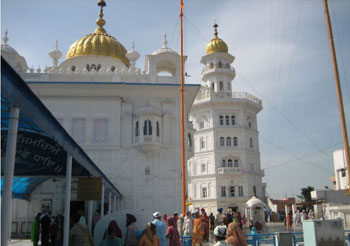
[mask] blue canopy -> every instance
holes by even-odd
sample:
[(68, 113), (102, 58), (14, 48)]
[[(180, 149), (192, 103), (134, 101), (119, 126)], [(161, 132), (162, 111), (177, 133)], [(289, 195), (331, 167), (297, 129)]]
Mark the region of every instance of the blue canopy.
[[(90, 176), (101, 177), (106, 190), (110, 191), (119, 197), (123, 197), (120, 192), (106, 176), (71, 137), (59, 123), (56, 119), (31, 90), (22, 79), (9, 65), (2, 57), (1, 60), (1, 157), (4, 158), (6, 151), (6, 144), (7, 132), (9, 124), (9, 114), (11, 106), (20, 108), (20, 112), (18, 128), (19, 131), (17, 141), (15, 170), (13, 182), (13, 197), (20, 199), (28, 199), (32, 191), (39, 185), (50, 177), (64, 176), (66, 172), (65, 167), (66, 155), (69, 154), (73, 157), (72, 170), (73, 176)], [(1, 193), (3, 190), (3, 177), (1, 177)]]

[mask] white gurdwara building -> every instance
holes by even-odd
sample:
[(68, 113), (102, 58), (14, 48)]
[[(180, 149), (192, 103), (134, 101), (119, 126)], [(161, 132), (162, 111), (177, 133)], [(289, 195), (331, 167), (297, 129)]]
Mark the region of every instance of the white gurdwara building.
[[(169, 214), (181, 208), (182, 198), (180, 90), (180, 56), (167, 46), (167, 41), (165, 36), (161, 48), (146, 56), (144, 70), (137, 68), (136, 61), (140, 57), (133, 44), (129, 51), (104, 29), (105, 22), (101, 10), (96, 30), (76, 41), (70, 48), (63, 63), (58, 63), (63, 54), (58, 50), (58, 44), (49, 54), (53, 61), (53, 65), (44, 69), (28, 69), (25, 59), (7, 44), (7, 33), (2, 48), (3, 56), (17, 71), (63, 126), (81, 146), (117, 187), (123, 196), (120, 207), (150, 211), (158, 210)], [(236, 73), (230, 65), (235, 58), (228, 53), (227, 45), (220, 39), (216, 36), (207, 46), (207, 54), (201, 60), (205, 67), (202, 73), (203, 85), (185, 84), (185, 115), (189, 117), (186, 127), (187, 146), (186, 153), (188, 172), (188, 198), (193, 204), (193, 209), (204, 207), (213, 212), (218, 208), (237, 208), (243, 212), (245, 202), (254, 194), (263, 200), (265, 194), (260, 161), (256, 115), (262, 108), (261, 100), (249, 94), (233, 92), (231, 83)], [(31, 195), (31, 201), (28, 208), (30, 221), (41, 210), (40, 200), (52, 200), (52, 215), (63, 212), (63, 203), (64, 180), (57, 186), (57, 180), (49, 179), (40, 185)], [(17, 214), (13, 216), (13, 221), (19, 221), (26, 215), (21, 215), (23, 204), (15, 202)], [(72, 200), (76, 200), (76, 183), (73, 182)]]
[(235, 77), (235, 70), (231, 65), (234, 60), (233, 56), (228, 53), (228, 47), (222, 39), (218, 38), (217, 25), (215, 25), (215, 36), (206, 47), (206, 55), (202, 57), (201, 62), (205, 67), (202, 72), (202, 84), (190, 112), (190, 119), (195, 130), (194, 137), (194, 156), (187, 161), (188, 189), (188, 196), (194, 210), (202, 208), (215, 214), (218, 208), (229, 209), (244, 212), (247, 202), (253, 195), (265, 201), (265, 186), (262, 182), (263, 172), (260, 165), (259, 140), (257, 125), (257, 115), (262, 108), (261, 100), (247, 93), (237, 92), (232, 91), (232, 81)]

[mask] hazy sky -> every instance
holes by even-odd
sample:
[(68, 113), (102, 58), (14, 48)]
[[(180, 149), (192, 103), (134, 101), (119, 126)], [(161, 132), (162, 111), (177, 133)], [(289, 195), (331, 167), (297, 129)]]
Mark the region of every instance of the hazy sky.
[[(215, 19), (219, 26), (219, 36), (229, 45), (229, 53), (236, 57), (233, 65), (236, 69), (237, 75), (233, 83), (233, 91), (247, 91), (262, 99), (264, 108), (257, 119), (260, 133), (260, 143), (261, 163), (266, 172), (263, 181), (267, 183), (267, 190), (271, 197), (278, 198), (300, 194), (300, 188), (310, 185), (322, 190), (327, 185), (331, 188), (330, 177), (334, 173), (332, 155), (333, 151), (342, 147), (342, 140), (337, 101), (322, 0), (185, 0), (184, 40), (185, 52), (188, 57), (185, 71), (192, 76), (187, 78), (186, 83), (201, 83), (200, 74), (203, 66), (199, 63), (201, 56), (205, 55), (205, 47), (213, 36), (213, 23)], [(95, 21), (98, 17), (97, 0), (2, 0), (1, 31), (3, 37), (6, 27), (9, 32), (9, 44), (25, 57), (29, 66), (39, 67), (51, 66), (52, 62), (47, 53), (52, 50), (56, 39), (59, 41), (59, 48), (65, 56), (71, 44), (81, 37), (93, 32), (96, 26)], [(179, 0), (106, 0), (107, 6), (104, 10), (107, 32), (116, 38), (129, 50), (133, 39), (137, 50), (141, 55), (137, 63), (137, 67), (144, 68), (144, 56), (161, 47), (164, 33), (168, 36), (169, 46), (180, 53), (179, 30)], [(345, 108), (349, 132), (350, 108), (350, 0), (329, 0), (329, 5), (334, 35)]]

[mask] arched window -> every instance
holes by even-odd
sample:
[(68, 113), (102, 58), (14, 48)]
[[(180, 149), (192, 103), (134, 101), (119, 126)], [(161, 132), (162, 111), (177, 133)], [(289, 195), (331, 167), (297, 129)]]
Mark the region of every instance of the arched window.
[(239, 166), (238, 161), (236, 158), (234, 161), (234, 167), (238, 167)]
[(157, 120), (156, 125), (156, 134), (158, 138), (160, 136), (160, 132), (159, 123)]
[(188, 133), (188, 146), (192, 146), (192, 140), (191, 135), (192, 134)]
[(220, 60), (218, 63), (218, 68), (222, 68), (222, 62)]
[(71, 72), (72, 70), (74, 72), (76, 69), (77, 68), (73, 65), (71, 68)]
[(220, 146), (224, 146), (225, 145), (225, 141), (224, 137), (221, 137), (220, 140)]
[(250, 137), (249, 142), (250, 148), (253, 148), (253, 139), (251, 138)]
[(226, 167), (226, 160), (222, 160), (222, 165), (221, 163), (222, 167)]
[(226, 146), (231, 146), (232, 144), (231, 138), (229, 137), (227, 137), (226, 140)]
[(230, 123), (230, 118), (227, 114), (225, 117), (226, 125), (229, 125)]
[(228, 167), (232, 167), (232, 160), (230, 158), (227, 163), (228, 165)]
[(211, 88), (214, 90), (215, 89), (213, 81), (211, 84)]
[(101, 67), (101, 64), (98, 64), (96, 68), (97, 71), (100, 71)]
[(235, 137), (233, 139), (233, 146), (238, 146), (238, 139), (239, 138)]
[(150, 120), (146, 120), (144, 121), (143, 134), (146, 135), (152, 135), (152, 122)]
[(112, 72), (114, 72), (116, 68), (115, 66), (112, 66), (111, 69)]
[(92, 70), (91, 69), (89, 64), (86, 64), (86, 70), (88, 71)]
[(96, 65), (94, 64), (91, 65), (91, 70), (95, 69), (96, 71)]
[(200, 147), (201, 149), (205, 148), (205, 142), (204, 138), (201, 138), (200, 141)]
[(220, 91), (223, 91), (224, 90), (224, 86), (222, 81), (219, 82), (219, 87)]
[(210, 68), (212, 69), (214, 67), (213, 63), (210, 63)]
[(221, 114), (219, 118), (220, 125), (224, 125), (224, 118)]
[(231, 89), (231, 82), (228, 82), (227, 85), (228, 91), (231, 91), (232, 87)]
[(136, 137), (139, 136), (139, 123), (140, 122), (136, 121), (135, 131), (135, 135)]
[(252, 124), (249, 120), (248, 125), (249, 126), (247, 127), (252, 128)]
[(233, 114), (231, 117), (231, 124), (234, 125), (235, 125), (235, 116)]

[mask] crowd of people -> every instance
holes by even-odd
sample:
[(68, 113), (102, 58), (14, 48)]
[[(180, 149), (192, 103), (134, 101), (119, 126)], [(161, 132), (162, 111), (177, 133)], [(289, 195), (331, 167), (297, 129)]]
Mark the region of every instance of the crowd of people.
[(302, 210), (301, 212), (298, 210), (295, 211), (294, 216), (291, 210), (286, 216), (285, 225), (287, 229), (291, 229), (293, 226), (297, 227), (302, 224), (304, 220), (313, 219), (314, 219), (314, 213), (311, 209), (308, 211)]
[[(144, 229), (140, 231), (136, 227), (137, 218), (132, 214), (126, 213), (126, 230), (124, 236), (115, 218), (110, 221), (107, 228), (104, 230), (102, 242), (98, 246), (181, 246), (181, 236), (185, 236), (186, 241), (191, 240), (192, 246), (202, 246), (204, 241), (209, 241), (209, 237), (210, 231), (213, 231), (217, 246), (225, 245), (242, 246), (246, 245), (245, 237), (242, 231), (242, 227), (245, 222), (244, 215), (232, 212), (223, 214), (222, 209), (218, 209), (218, 213), (215, 217), (212, 213), (208, 216), (204, 208), (193, 213), (188, 211), (184, 217), (175, 212), (171, 216), (163, 215), (159, 212), (153, 213), (153, 220), (146, 224)], [(57, 234), (63, 223), (60, 223), (48, 213), (40, 213), (36, 216), (32, 226), (32, 241), (34, 246), (38, 245), (39, 239), (41, 233), (41, 245), (50, 245), (55, 246), (57, 241)], [(94, 246), (93, 233), (95, 229), (90, 230), (83, 211), (80, 211), (71, 218), (71, 227), (69, 235), (69, 245), (74, 246)], [(92, 228), (95, 227), (100, 218), (97, 210), (92, 220)]]

